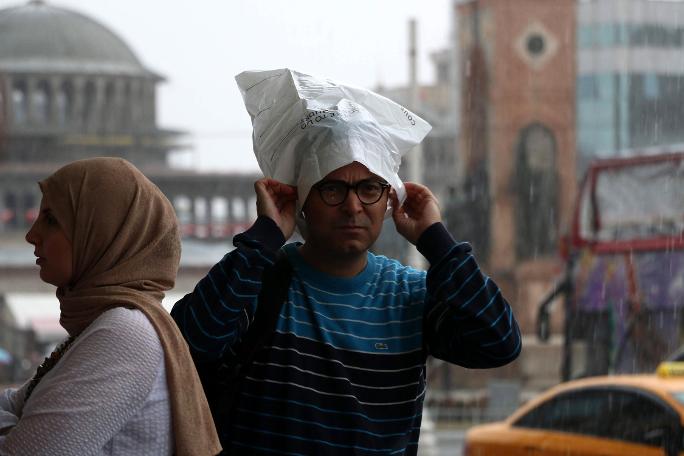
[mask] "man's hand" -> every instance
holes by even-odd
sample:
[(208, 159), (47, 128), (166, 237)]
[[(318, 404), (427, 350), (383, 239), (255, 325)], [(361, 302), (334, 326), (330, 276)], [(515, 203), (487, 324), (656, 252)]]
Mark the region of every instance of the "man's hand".
[(297, 195), (296, 187), (284, 184), (273, 179), (263, 178), (255, 182), (254, 186), (257, 198), (257, 214), (269, 217), (279, 226), (286, 240), (293, 235), (295, 224), (295, 215)]
[(428, 188), (419, 184), (407, 182), (405, 186), (407, 194), (407, 198), (400, 208), (399, 203), (395, 192), (392, 192), (393, 206), (393, 211), (392, 215), (397, 231), (410, 242), (415, 245), (423, 232), (433, 224), (442, 220), (439, 206), (436, 198)]

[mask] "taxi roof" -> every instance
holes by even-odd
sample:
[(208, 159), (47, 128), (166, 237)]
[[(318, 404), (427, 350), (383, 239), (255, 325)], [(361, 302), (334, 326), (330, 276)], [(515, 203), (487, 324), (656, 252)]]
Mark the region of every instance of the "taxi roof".
[(580, 387), (617, 385), (638, 387), (638, 388), (657, 391), (676, 392), (684, 392), (684, 377), (665, 377), (654, 374), (639, 374), (635, 375), (615, 375), (595, 377), (591, 377), (575, 380), (561, 384), (554, 388), (567, 389)]
[(547, 390), (521, 407), (505, 421), (512, 421), (516, 420), (532, 408), (560, 393), (567, 391), (585, 388), (608, 387), (620, 387), (633, 388), (647, 391), (663, 399), (679, 411), (684, 421), (684, 405), (674, 398), (673, 393), (684, 393), (684, 376), (665, 376), (654, 374), (636, 374), (614, 375), (590, 377), (568, 381), (555, 386)]

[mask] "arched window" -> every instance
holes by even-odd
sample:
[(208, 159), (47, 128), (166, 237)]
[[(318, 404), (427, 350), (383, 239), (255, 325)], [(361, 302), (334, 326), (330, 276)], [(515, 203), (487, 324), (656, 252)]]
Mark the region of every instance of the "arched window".
[(23, 221), (27, 227), (33, 224), (37, 218), (39, 211), (39, 205), (35, 194), (31, 192), (27, 192), (23, 196), (24, 220)]
[(12, 105), (13, 119), (16, 124), (24, 124), (27, 122), (28, 112), (28, 103), (26, 93), (26, 84), (22, 81), (18, 81), (13, 84), (12, 91)]
[(17, 212), (18, 206), (17, 197), (13, 192), (9, 192), (4, 195), (4, 206), (5, 208), (2, 213), (2, 221), (5, 225), (9, 227), (17, 227)]
[(244, 222), (247, 216), (247, 210), (244, 198), (237, 197), (233, 197), (231, 203), (230, 218), (232, 222)]
[(248, 201), (248, 218), (250, 222), (256, 220), (257, 216), (258, 216), (257, 212), (256, 197), (250, 197)]
[(38, 124), (44, 124), (49, 123), (51, 106), (50, 91), (49, 84), (45, 81), (40, 81), (30, 95), (32, 96), (31, 103), (33, 116), (33, 120)]
[(211, 224), (210, 236), (215, 237), (223, 237), (228, 235), (227, 227), (228, 225), (228, 200), (224, 197), (214, 197), (211, 199), (210, 210), (210, 226)]
[(207, 237), (209, 233), (207, 225), (209, 216), (209, 205), (207, 199), (203, 197), (194, 197), (194, 214), (195, 230), (194, 234), (196, 237), (203, 238)]
[(191, 199), (184, 195), (179, 195), (174, 198), (174, 207), (176, 211), (176, 214), (182, 224), (185, 223), (189, 223), (192, 221), (191, 212)]
[(122, 130), (127, 131), (129, 130), (131, 123), (132, 109), (131, 107), (133, 103), (131, 93), (131, 87), (130, 82), (126, 82), (123, 87), (122, 102), (120, 107), (119, 105), (119, 119), (118, 124)]
[(95, 102), (96, 92), (95, 85), (93, 81), (88, 81), (84, 88), (83, 99), (83, 103), (82, 122), (84, 126), (88, 126), (94, 123), (91, 118), (95, 113)]
[(551, 255), (556, 252), (558, 232), (558, 177), (556, 165), (556, 143), (552, 131), (540, 124), (532, 124), (522, 130), (518, 144), (516, 159), (515, 187), (517, 200), (516, 211), (516, 257), (521, 260)]
[(63, 126), (67, 124), (71, 119), (74, 95), (73, 86), (70, 81), (64, 81), (61, 85), (55, 98), (57, 119), (56, 120), (58, 125)]
[(115, 101), (115, 88), (113, 82), (109, 81), (105, 87), (105, 96), (102, 117), (102, 126), (105, 131), (116, 131), (118, 125), (116, 124), (117, 120)]
[(130, 97), (129, 100), (131, 116), (131, 127), (134, 129), (140, 129), (142, 124), (143, 117), (142, 116), (142, 108), (144, 104), (143, 95), (142, 84), (136, 84), (131, 87)]
[[(2, 130), (6, 114), (5, 113), (5, 99), (3, 91), (1, 85), (0, 88), (0, 133)], [(2, 80), (0, 78), (0, 84), (2, 84)]]

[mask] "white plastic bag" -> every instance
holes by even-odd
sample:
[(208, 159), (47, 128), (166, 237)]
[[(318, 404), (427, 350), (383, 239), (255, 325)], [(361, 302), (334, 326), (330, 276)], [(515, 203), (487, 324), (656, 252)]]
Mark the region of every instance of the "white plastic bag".
[(288, 69), (267, 71), (247, 71), (235, 76), (253, 125), (253, 149), (264, 176), (298, 187), (298, 208), (301, 209), (312, 186), (334, 170), (356, 161), (364, 165), (373, 173), (385, 179), (395, 189), (401, 204), (405, 198), (405, 190), (398, 174), (402, 156), (421, 141), (432, 128), (428, 123), (402, 106), (374, 92), (307, 75)]

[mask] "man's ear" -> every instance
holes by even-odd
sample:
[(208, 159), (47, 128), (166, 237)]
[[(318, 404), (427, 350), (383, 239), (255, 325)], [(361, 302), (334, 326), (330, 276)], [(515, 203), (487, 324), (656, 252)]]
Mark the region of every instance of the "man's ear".
[(299, 232), (302, 238), (306, 241), (308, 237), (307, 222), (305, 215), (304, 210), (302, 210), (296, 214), (295, 221), (297, 231)]
[(386, 201), (386, 205), (385, 218), (387, 218), (391, 216), (394, 208), (393, 203), (395, 199), (395, 194), (394, 189), (390, 187), (389, 191), (387, 193)]

